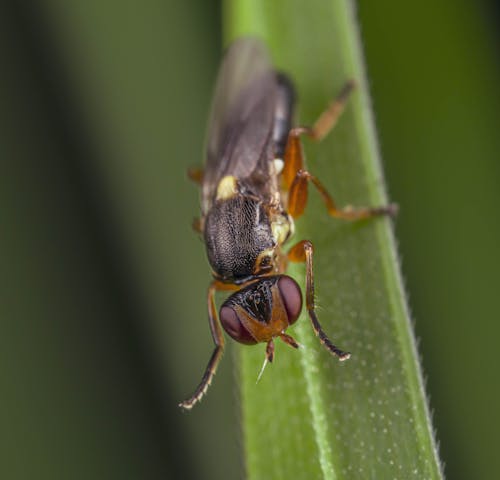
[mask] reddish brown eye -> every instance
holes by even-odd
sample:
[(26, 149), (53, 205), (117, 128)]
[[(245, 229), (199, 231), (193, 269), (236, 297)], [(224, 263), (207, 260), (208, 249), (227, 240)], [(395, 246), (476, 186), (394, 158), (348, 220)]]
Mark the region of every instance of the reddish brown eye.
[(242, 324), (237, 315), (235, 311), (231, 306), (227, 306), (223, 305), (220, 310), (220, 320), (223, 327), (226, 332), (235, 340), (239, 342), (244, 344), (251, 345), (258, 343), (257, 342), (246, 329)]
[(279, 279), (278, 284), (279, 291), (288, 316), (288, 321), (291, 326), (297, 320), (302, 308), (302, 296), (300, 288), (296, 282), (291, 277), (284, 275)]

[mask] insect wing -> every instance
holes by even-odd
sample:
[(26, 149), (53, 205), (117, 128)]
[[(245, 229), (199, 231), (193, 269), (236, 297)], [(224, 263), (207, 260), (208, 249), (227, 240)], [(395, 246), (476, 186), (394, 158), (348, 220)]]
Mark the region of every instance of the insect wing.
[(267, 178), (273, 153), (273, 140), (272, 136), (277, 85), (276, 74), (271, 65), (266, 49), (260, 41), (254, 38), (243, 38), (234, 42), (226, 53), (218, 76), (208, 129), (206, 144), (206, 160), (202, 192), (202, 209), (205, 214), (212, 204), (219, 180), (227, 175), (231, 175), (240, 180), (252, 177)]

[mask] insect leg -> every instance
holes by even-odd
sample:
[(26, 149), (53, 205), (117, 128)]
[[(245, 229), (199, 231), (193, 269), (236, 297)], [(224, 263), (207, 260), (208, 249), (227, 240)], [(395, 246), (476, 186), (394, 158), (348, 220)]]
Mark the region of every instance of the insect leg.
[(283, 182), (286, 190), (289, 190), (293, 182), (297, 172), (303, 169), (304, 159), (304, 154), (301, 140), (300, 139), (300, 135), (308, 132), (308, 128), (304, 127), (297, 127), (290, 130), (288, 137), (283, 159), (284, 161), (284, 165), (282, 173)]
[(199, 234), (202, 234), (203, 232), (202, 222), (200, 218), (194, 218), (192, 222), (192, 227), (195, 232)]
[(319, 141), (323, 139), (333, 128), (344, 109), (348, 99), (356, 84), (354, 80), (349, 80), (344, 86), (338, 95), (330, 104), (327, 108), (319, 117), (314, 124), (313, 127), (308, 129), (307, 135), (314, 140)]
[(285, 187), (289, 191), (288, 200), (288, 211), (295, 219), (302, 214), (307, 203), (309, 180), (313, 183), (318, 190), (331, 216), (351, 220), (361, 219), (384, 214), (393, 215), (397, 214), (397, 206), (393, 204), (384, 207), (366, 208), (359, 208), (347, 207), (343, 209), (337, 208), (333, 199), (318, 179), (304, 169), (304, 155), (300, 135), (306, 135), (316, 141), (320, 140), (333, 128), (344, 108), (348, 98), (355, 86), (355, 82), (351, 79), (343, 88), (338, 96), (320, 116), (312, 127), (297, 127), (290, 130), (284, 156), (283, 180)]
[(189, 167), (187, 170), (187, 174), (189, 179), (195, 183), (199, 185), (201, 185), (202, 181), (203, 181), (204, 171), (202, 168), (193, 167)]
[(290, 188), (297, 172), (303, 168), (303, 152), (301, 142), (299, 136), (306, 135), (314, 140), (319, 141), (327, 135), (333, 128), (344, 109), (348, 98), (355, 86), (354, 80), (350, 80), (343, 88), (340, 93), (336, 98), (320, 116), (316, 121), (312, 127), (297, 127), (290, 130), (285, 150), (284, 159), (285, 163), (283, 173), (283, 177), (286, 189)]
[(295, 218), (299, 217), (303, 213), (307, 203), (308, 193), (308, 183), (312, 182), (320, 194), (330, 216), (348, 220), (353, 220), (364, 219), (380, 215), (387, 215), (394, 216), (397, 212), (397, 205), (393, 204), (380, 207), (364, 207), (356, 208), (349, 206), (342, 208), (337, 207), (334, 200), (317, 177), (304, 170), (299, 170), (296, 174), (295, 178), (290, 188), (288, 199), (288, 213)]
[(216, 282), (213, 282), (208, 289), (207, 302), (208, 300), (208, 311), (210, 331), (215, 344), (215, 348), (205, 370), (204, 374), (200, 383), (191, 397), (180, 403), (179, 406), (185, 410), (189, 410), (197, 403), (201, 400), (210, 385), (215, 374), (220, 360), (223, 354), (224, 346), (224, 339), (223, 334), (216, 311), (215, 300)]
[(342, 351), (332, 343), (322, 328), (318, 320), (315, 312), (314, 295), (313, 262), (313, 246), (311, 242), (307, 240), (303, 240), (291, 248), (288, 254), (289, 260), (296, 262), (306, 262), (306, 306), (311, 322), (313, 330), (321, 343), (330, 353), (338, 357), (342, 361), (346, 360), (350, 357), (350, 353)]

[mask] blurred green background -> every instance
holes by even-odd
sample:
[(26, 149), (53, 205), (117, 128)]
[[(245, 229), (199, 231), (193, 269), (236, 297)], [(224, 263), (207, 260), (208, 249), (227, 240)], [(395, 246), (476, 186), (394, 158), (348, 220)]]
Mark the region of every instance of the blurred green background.
[[(0, 399), (0, 479), (242, 478), (243, 471), (234, 365), (229, 352), (204, 403), (189, 414), (182, 414), (175, 405), (193, 389), (212, 349), (206, 318), (205, 291), (209, 278), (202, 242), (190, 230), (198, 208), (197, 191), (185, 178), (185, 167), (201, 163), (205, 123), (221, 48), (221, 9), (218, 1), (145, 0), (141, 2), (40, 0), (30, 3), (9, 0), (0, 15), (0, 209)], [(500, 468), (496, 445), (500, 419), (500, 389), (496, 343), (500, 332), (497, 303), (500, 233), (500, 136), (497, 132), (500, 119), (500, 13), (494, 1), (425, 1), (412, 5), (392, 0), (359, 0), (358, 9), (389, 192), (401, 206), (396, 231), (441, 453), (448, 479), (492, 478)]]

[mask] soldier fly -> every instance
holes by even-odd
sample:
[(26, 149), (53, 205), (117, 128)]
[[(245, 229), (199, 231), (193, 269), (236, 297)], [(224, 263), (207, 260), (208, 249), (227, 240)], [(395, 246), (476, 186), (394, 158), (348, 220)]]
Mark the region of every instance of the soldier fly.
[[(258, 39), (246, 37), (236, 40), (227, 50), (218, 76), (208, 129), (205, 169), (190, 170), (189, 177), (201, 185), (201, 218), (194, 223), (194, 228), (203, 235), (208, 259), (212, 270), (213, 280), (208, 289), (208, 320), (215, 347), (200, 383), (191, 397), (179, 404), (181, 408), (190, 409), (201, 400), (212, 380), (224, 350), (223, 328), (235, 341), (249, 345), (266, 342), (265, 362), (272, 362), (274, 355), (274, 339), (278, 338), (296, 349), (299, 345), (286, 331), (298, 318), (302, 308), (302, 293), (296, 281), (284, 273), (288, 262), (306, 262), (306, 307), (315, 333), (326, 349), (340, 360), (348, 359), (350, 354), (337, 348), (325, 334), (315, 314), (313, 271), (313, 244), (308, 240), (301, 240), (284, 253), (284, 246), (294, 234), (294, 218), (301, 216), (307, 203), (309, 182), (316, 187), (331, 217), (349, 220), (363, 219), (382, 214), (394, 215), (396, 205), (373, 208), (338, 208), (320, 180), (304, 169), (304, 159), (300, 137), (304, 135), (314, 140), (321, 140), (333, 127), (344, 108), (347, 99), (354, 87), (354, 81), (349, 81), (312, 127), (291, 127), (295, 96), (293, 86), (287, 77), (273, 69), (264, 45)], [(215, 297), (216, 290), (236, 290), (223, 303), (217, 316)]]

